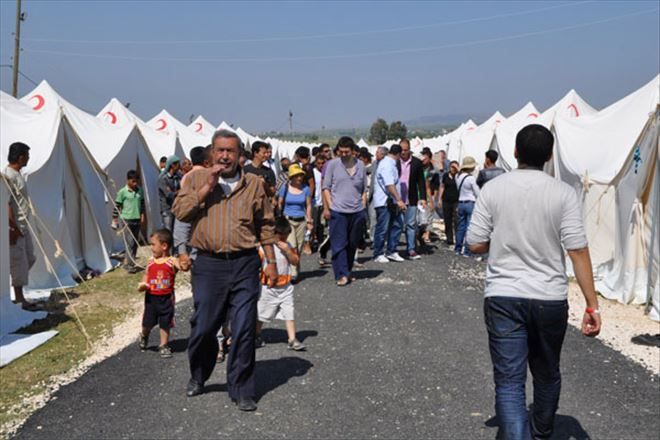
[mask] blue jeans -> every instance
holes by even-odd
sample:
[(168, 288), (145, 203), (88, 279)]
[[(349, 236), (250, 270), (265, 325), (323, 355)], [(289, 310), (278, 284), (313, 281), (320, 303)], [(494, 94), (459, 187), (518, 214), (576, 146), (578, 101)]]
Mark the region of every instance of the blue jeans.
[(415, 251), (416, 245), (417, 223), (417, 205), (413, 206), (408, 206), (404, 214), (406, 242), (407, 248), (408, 253)]
[(387, 255), (389, 255), (396, 252), (396, 248), (398, 245), (400, 236), (404, 226), (404, 213), (398, 209), (394, 209), (390, 211), (389, 226), (389, 231), (387, 245)]
[[(484, 302), (484, 314), (489, 337), (489, 348), (493, 366), (496, 396), (496, 412), (499, 423), (499, 438), (510, 440), (538, 438), (547, 438), (552, 434), (561, 388), (561, 377), (559, 367), (561, 350), (567, 326), (568, 312), (568, 304), (566, 300), (550, 301), (508, 297), (487, 297)], [(525, 388), (528, 364), (533, 377), (533, 408), (529, 417), (527, 412)]]
[(367, 215), (366, 210), (360, 211), (356, 213), (341, 213), (331, 210), (331, 215), (329, 225), (329, 231), (332, 254), (332, 266), (336, 280), (349, 276), (352, 270), (358, 245), (362, 239), (366, 226), (366, 219)]
[(458, 224), (456, 232), (456, 241), (454, 249), (457, 254), (462, 253), (471, 257), (472, 254), (469, 250), (466, 243), (464, 247), (465, 238), (475, 204), (474, 202), (459, 202), (458, 206), (457, 215)]
[(384, 250), (386, 235), (389, 229), (390, 217), (390, 212), (387, 206), (375, 207), (376, 217), (375, 228), (373, 236), (373, 257), (375, 258), (383, 254)]

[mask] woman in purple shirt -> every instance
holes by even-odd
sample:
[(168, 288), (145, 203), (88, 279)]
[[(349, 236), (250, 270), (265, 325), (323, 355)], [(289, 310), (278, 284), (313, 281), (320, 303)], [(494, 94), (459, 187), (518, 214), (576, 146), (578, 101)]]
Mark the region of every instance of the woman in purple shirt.
[(356, 250), (366, 226), (366, 191), (368, 187), (366, 170), (362, 162), (356, 159), (352, 154), (355, 144), (351, 137), (341, 137), (338, 142), (336, 150), (337, 158), (327, 162), (323, 183), (324, 217), (329, 220), (329, 231), (332, 253), (332, 264), (335, 277), (338, 286), (346, 286), (351, 280), (351, 272), (353, 268)]

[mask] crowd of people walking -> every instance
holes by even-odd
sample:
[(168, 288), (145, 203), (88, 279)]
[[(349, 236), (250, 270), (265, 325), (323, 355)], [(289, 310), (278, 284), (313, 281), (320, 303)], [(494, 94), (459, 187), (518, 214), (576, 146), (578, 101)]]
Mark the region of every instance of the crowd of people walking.
[[(444, 151), (434, 154), (426, 147), (417, 158), (406, 138), (388, 148), (378, 146), (375, 156), (348, 137), (341, 137), (332, 151), (329, 145), (297, 149), (293, 157), (274, 162), (270, 144), (254, 141), (248, 154), (237, 134), (224, 129), (214, 133), (210, 145), (193, 148), (188, 159), (172, 156), (162, 158), (158, 185), (161, 225), (149, 238), (151, 256), (138, 288), (146, 294), (139, 348), (146, 351), (151, 328), (160, 327), (159, 354), (165, 358), (173, 356), (168, 344), (174, 316), (174, 284), (176, 272), (191, 270), (194, 305), (188, 348), (190, 376), (186, 392), (190, 398), (200, 394), (218, 362), (226, 361), (228, 394), (241, 411), (255, 411), (255, 349), (265, 344), (260, 330), (274, 318), (285, 321), (289, 349), (299, 351), (307, 349), (296, 337), (294, 297), (295, 285), (304, 281), (306, 271), (300, 255), (319, 252), (319, 264), (326, 267), (329, 252), (336, 286), (344, 287), (356, 280), (354, 270), (364, 266), (356, 257), (371, 244), (374, 264), (420, 260), (431, 249), (436, 217), (443, 221), (445, 245), (461, 256), (487, 255), (485, 315), (496, 388), (496, 409), (503, 439), (545, 438), (551, 434), (560, 390), (559, 356), (567, 324), (567, 283), (564, 256), (567, 252), (587, 304), (581, 331), (588, 336), (597, 336), (601, 324), (585, 233), (577, 196), (569, 186), (542, 172), (552, 154), (553, 134), (540, 125), (530, 125), (519, 132), (515, 149), (520, 168), (507, 173), (497, 166), (497, 152), (487, 151), (480, 173), (475, 157), (465, 156), (460, 163), (448, 160)], [(9, 167), (4, 171), (14, 195), (9, 207), (11, 267), (16, 301), (30, 308), (21, 291), (34, 258), (27, 222), (27, 186), (19, 172), (29, 161), (29, 146), (16, 143), (9, 150)], [(113, 224), (127, 233), (126, 270), (137, 273), (136, 252), (145, 221), (145, 201), (137, 171), (128, 170), (126, 184), (116, 195)], [(534, 407), (529, 414), (525, 404), (525, 383), (528, 363), (534, 379)], [(403, 234), (405, 247), (398, 249)]]

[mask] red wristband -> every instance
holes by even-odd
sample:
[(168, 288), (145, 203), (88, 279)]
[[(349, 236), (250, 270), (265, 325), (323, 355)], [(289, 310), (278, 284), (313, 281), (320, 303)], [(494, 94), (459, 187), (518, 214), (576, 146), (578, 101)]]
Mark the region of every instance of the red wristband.
[(600, 313), (600, 311), (591, 307), (587, 307), (585, 310), (585, 312), (589, 314)]

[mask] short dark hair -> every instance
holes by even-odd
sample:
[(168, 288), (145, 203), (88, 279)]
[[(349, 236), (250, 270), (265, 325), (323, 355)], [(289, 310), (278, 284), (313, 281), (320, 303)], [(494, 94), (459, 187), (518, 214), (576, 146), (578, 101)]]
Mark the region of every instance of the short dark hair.
[(253, 155), (259, 152), (260, 150), (265, 149), (267, 150), (269, 146), (266, 142), (260, 141), (256, 141), (252, 144), (251, 149), (252, 155)]
[(14, 164), (17, 163), (20, 157), (29, 154), (30, 147), (22, 142), (15, 142), (10, 145), (7, 159), (10, 164)]
[(430, 150), (428, 150), (424, 149), (421, 154), (424, 156), (429, 157), (427, 158), (432, 158), (432, 154)]
[(499, 157), (499, 154), (494, 150), (489, 150), (485, 152), (485, 157), (488, 158), (491, 163), (495, 164), (497, 161)]
[(320, 148), (317, 146), (318, 147), (313, 147), (311, 151), (312, 156), (316, 156), (320, 152)]
[(405, 137), (403, 138), (399, 141), (399, 145), (400, 144), (406, 143), (410, 148), (410, 142), (408, 138)]
[(309, 148), (304, 146), (299, 146), (295, 151), (295, 155), (299, 157), (300, 158), (305, 159), (309, 158), (310, 154), (310, 150)]
[(460, 165), (458, 161), (456, 160), (451, 160), (450, 163), (451, 166), (453, 164)]
[(540, 168), (551, 158), (553, 149), (554, 137), (550, 131), (544, 126), (537, 124), (533, 124), (525, 127), (519, 131), (516, 137), (516, 147), (518, 155), (518, 162), (530, 166)]
[(126, 175), (126, 179), (128, 180), (137, 179), (135, 180), (139, 179), (139, 175), (136, 170), (129, 170)]
[(324, 148), (328, 148), (328, 149), (330, 148), (329, 144), (325, 143), (321, 143), (323, 144), (319, 145), (319, 150), (323, 150)]
[(393, 144), (389, 149), (389, 154), (396, 155), (401, 154), (402, 150), (401, 146), (398, 144)]
[(155, 231), (151, 234), (151, 236), (157, 238), (160, 243), (165, 243), (168, 245), (168, 249), (171, 249), (173, 246), (173, 237), (172, 233), (167, 229), (163, 228)]
[(275, 221), (275, 227), (274, 229), (276, 234), (281, 235), (288, 235), (290, 234), (292, 229), (290, 224), (288, 220), (284, 217), (277, 217)]
[(203, 165), (204, 161), (208, 159), (208, 152), (206, 147), (198, 146), (190, 149), (190, 158), (193, 165)]
[(337, 150), (341, 148), (348, 148), (352, 150), (352, 152), (355, 148), (355, 143), (353, 139), (351, 137), (347, 136), (343, 136), (338, 140), (336, 148)]
[(166, 156), (162, 156), (159, 161), (159, 163), (167, 162), (167, 158)]

